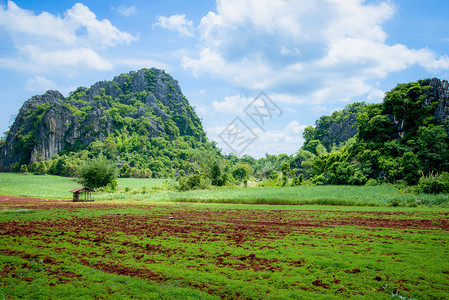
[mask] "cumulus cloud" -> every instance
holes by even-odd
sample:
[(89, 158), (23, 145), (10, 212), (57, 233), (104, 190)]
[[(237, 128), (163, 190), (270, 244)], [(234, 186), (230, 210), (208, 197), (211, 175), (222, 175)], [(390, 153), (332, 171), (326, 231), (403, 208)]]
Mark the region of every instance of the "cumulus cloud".
[[(304, 141), (302, 134), (307, 125), (301, 125), (297, 120), (292, 121), (283, 128), (279, 129), (269, 129), (264, 131), (257, 127), (252, 127), (251, 129), (257, 137), (248, 146), (245, 150), (244, 153), (257, 158), (263, 157), (265, 153), (276, 154), (284, 153), (291, 154), (295, 153)], [(211, 127), (207, 127), (206, 130), (208, 135), (212, 140), (217, 141), (219, 147), (226, 153), (235, 152), (218, 136), (225, 130), (226, 126), (215, 126)]]
[(54, 67), (58, 66), (71, 67), (86, 67), (98, 70), (109, 70), (113, 68), (113, 64), (99, 55), (94, 50), (87, 48), (78, 48), (69, 50), (49, 51), (43, 51), (37, 46), (28, 45), (20, 49), (25, 53), (36, 63), (43, 66)]
[(76, 89), (76, 87), (74, 86), (60, 86), (53, 81), (43, 76), (36, 76), (32, 78), (31, 78), (26, 81), (25, 89), (32, 92), (39, 93), (43, 93), (49, 90), (57, 90), (63, 94), (63, 95), (67, 95), (72, 91)]
[(57, 84), (50, 80), (42, 76), (37, 76), (35, 77), (27, 80), (26, 87), (27, 91), (37, 92), (41, 92), (54, 89), (57, 89)]
[(73, 29), (66, 25), (63, 19), (46, 12), (42, 12), (41, 14), (36, 16), (32, 11), (24, 10), (19, 7), (12, 1), (8, 1), (7, 9), (0, 7), (0, 26), (4, 28), (8, 32), (12, 34), (24, 34), (29, 36), (50, 39), (54, 39), (67, 44), (74, 44), (76, 41), (76, 35)]
[(223, 101), (213, 101), (212, 103), (212, 107), (214, 111), (222, 113), (232, 113), (238, 115), (243, 115), (245, 107), (253, 100), (248, 98), (247, 98), (242, 95), (236, 95), (234, 96), (225, 97)]
[(20, 57), (0, 57), (0, 66), (17, 69), (30, 68), (30, 70), (42, 70), (51, 67), (74, 67), (89, 68), (99, 70), (108, 70), (113, 67), (112, 63), (98, 54), (103, 50), (121, 44), (129, 44), (139, 38), (114, 27), (109, 20), (98, 20), (96, 15), (86, 6), (77, 2), (73, 7), (69, 9), (61, 16), (43, 12), (38, 15), (31, 11), (20, 8), (13, 1), (8, 1), (7, 7), (0, 6), (0, 29), (2, 29), (13, 38), (14, 44)]
[(114, 64), (126, 66), (130, 69), (134, 69), (149, 68), (153, 67), (161, 69), (168, 71), (170, 71), (170, 67), (166, 64), (160, 61), (148, 59), (130, 58), (121, 58), (114, 60)]
[(200, 47), (197, 55), (184, 55), (182, 59), (183, 67), (192, 71), (196, 76), (211, 75), (225, 80), (236, 86), (253, 90), (278, 91), (286, 91), (279, 98), (288, 103), (310, 103), (314, 105), (331, 102), (349, 101), (356, 96), (368, 95), (372, 98), (380, 95), (374, 82), (391, 74), (411, 67), (418, 66), (430, 71), (449, 69), (449, 57), (439, 55), (426, 48), (420, 49), (411, 49), (401, 44), (387, 44), (387, 34), (382, 27), (385, 22), (393, 17), (397, 8), (389, 1), (366, 2), (361, 0), (319, 0), (297, 1), (247, 0), (219, 0), (215, 12), (210, 12), (203, 17), (198, 28), (200, 35)]
[(112, 9), (117, 11), (123, 16), (128, 17), (137, 14), (137, 10), (135, 6), (131, 6), (127, 7), (127, 6), (122, 5), (117, 7), (112, 7)]
[(157, 23), (154, 25), (158, 25), (162, 27), (173, 31), (177, 31), (181, 36), (187, 36), (191, 37), (194, 36), (194, 30), (193, 23), (192, 21), (187, 19), (185, 15), (184, 14), (182, 15), (173, 15), (169, 17), (163, 16), (159, 16), (158, 19)]
[(90, 11), (88, 7), (80, 3), (77, 3), (70, 9), (66, 11), (64, 21), (65, 25), (73, 29), (75, 33), (81, 29), (86, 29), (86, 34), (77, 34), (77, 40), (80, 42), (86, 42), (90, 45), (98, 47), (111, 47), (123, 43), (127, 44), (138, 39), (127, 32), (123, 32), (111, 24), (109, 20), (105, 19), (100, 21), (92, 11)]
[(101, 48), (114, 46), (123, 43), (128, 44), (133, 41), (138, 39), (127, 32), (123, 32), (111, 24), (110, 20), (98, 20), (95, 14), (86, 6), (80, 3), (76, 3), (72, 8), (67, 10), (63, 17), (53, 15), (47, 12), (36, 15), (31, 11), (22, 9), (13, 2), (9, 0), (7, 8), (0, 7), (0, 24), (9, 34), (22, 34), (34, 38), (45, 38), (45, 42), (54, 41), (72, 46), (75, 45), (92, 46)]

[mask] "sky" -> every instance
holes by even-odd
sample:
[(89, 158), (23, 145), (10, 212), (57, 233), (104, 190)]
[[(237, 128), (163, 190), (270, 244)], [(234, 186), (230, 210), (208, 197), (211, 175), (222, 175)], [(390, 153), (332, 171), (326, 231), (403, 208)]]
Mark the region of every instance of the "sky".
[(152, 67), (163, 69), (178, 80), (183, 92), (201, 119), (209, 139), (215, 141), (225, 154), (233, 152), (239, 155), (247, 154), (255, 157), (281, 153), (294, 154), (304, 142), (302, 135), (304, 128), (311, 125), (322, 115), (328, 115), (356, 101), (380, 103), (386, 93), (398, 84), (434, 77), (449, 80), (449, 1), (445, 0), (365, 0), (220, 0), (216, 1), (148, 0), (88, 0), (81, 2), (65, 0), (15, 1), (0, 0), (0, 132), (7, 132), (24, 101), (48, 90), (58, 90), (66, 96), (80, 86), (89, 87), (100, 80), (111, 80), (117, 75)]

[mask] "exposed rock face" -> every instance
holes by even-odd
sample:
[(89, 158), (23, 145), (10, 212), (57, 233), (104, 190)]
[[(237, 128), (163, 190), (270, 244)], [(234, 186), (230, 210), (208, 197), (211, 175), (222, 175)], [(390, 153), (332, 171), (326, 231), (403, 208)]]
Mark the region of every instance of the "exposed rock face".
[(353, 113), (349, 113), (345, 119), (338, 123), (332, 123), (328, 128), (328, 135), (323, 138), (324, 144), (329, 144), (330, 146), (332, 142), (338, 144), (346, 141), (357, 134), (358, 130), (356, 126), (354, 126), (357, 118), (357, 114)]
[[(123, 126), (117, 123), (112, 116), (119, 114), (122, 119), (130, 118), (148, 121), (148, 132), (151, 137), (157, 137), (164, 134), (172, 139), (175, 134), (186, 135), (196, 131), (191, 127), (202, 128), (200, 121), (184, 96), (176, 80), (163, 71), (154, 69), (144, 69), (115, 77), (113, 81), (101, 81), (88, 88), (80, 87), (67, 98), (57, 91), (47, 91), (44, 95), (35, 96), (24, 103), (14, 123), (11, 127), (5, 143), (0, 149), (0, 170), (9, 170), (13, 163), (27, 164), (39, 160), (49, 159), (63, 150), (68, 150), (79, 145), (88, 145), (97, 140), (103, 141), (107, 136)], [(117, 102), (127, 106), (133, 105), (137, 98), (145, 105), (124, 114), (117, 106)], [(171, 124), (170, 131), (167, 126), (167, 122)]]
[(431, 103), (435, 98), (438, 102), (438, 105), (435, 111), (435, 117), (438, 123), (443, 125), (448, 133), (449, 135), (449, 84), (447, 80), (441, 80), (437, 78), (431, 78), (433, 79), (428, 79), (421, 82), (421, 86), (430, 86), (431, 88), (427, 91), (428, 97), (426, 100), (426, 103)]
[[(449, 135), (449, 84), (447, 80), (441, 80), (437, 78), (422, 80), (419, 84), (423, 87), (431, 87), (424, 93), (428, 96), (424, 102), (424, 105), (432, 105), (433, 102), (438, 102), (434, 115), (437, 124), (443, 125)], [(357, 116), (357, 112), (346, 111), (347, 116), (340, 121), (330, 124), (328, 128), (328, 134), (322, 138), (322, 142), (329, 150), (333, 143), (337, 144), (346, 141), (357, 134), (358, 130), (357, 126), (354, 126)], [(405, 119), (399, 120), (393, 115), (390, 115), (396, 131), (396, 138), (400, 138), (404, 137), (406, 132), (405, 127)]]

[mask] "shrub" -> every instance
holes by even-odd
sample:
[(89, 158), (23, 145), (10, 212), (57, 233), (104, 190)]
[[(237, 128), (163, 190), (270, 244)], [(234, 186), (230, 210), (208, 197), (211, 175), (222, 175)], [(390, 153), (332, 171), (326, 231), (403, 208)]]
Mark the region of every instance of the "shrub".
[(18, 162), (14, 163), (11, 165), (11, 171), (14, 172), (19, 172), (20, 170), (20, 163)]
[(46, 174), (48, 170), (46, 164), (42, 161), (37, 164), (37, 168), (35, 168), (34, 173), (37, 175), (44, 175)]
[(302, 184), (303, 180), (303, 174), (301, 174), (297, 177), (293, 178), (292, 184), (290, 185), (294, 186), (298, 186)]
[(443, 173), (439, 175), (435, 175), (431, 174), (427, 176), (424, 176), (419, 179), (419, 183), (417, 187), (417, 190), (422, 193), (434, 194), (445, 193), (449, 193), (449, 173), (447, 172), (443, 172)]
[(184, 177), (180, 177), (178, 180), (179, 184), (178, 189), (181, 191), (185, 191), (195, 189), (205, 189), (209, 187), (209, 183), (207, 182), (201, 174), (195, 174), (193, 175), (186, 176)]
[(327, 184), (327, 179), (325, 175), (323, 174), (319, 174), (321, 175), (317, 175), (311, 178), (310, 180), (313, 184), (318, 185), (322, 185)]
[(351, 185), (362, 185), (366, 183), (367, 179), (365, 175), (359, 170), (356, 170), (352, 176), (349, 179), (348, 183)]
[(374, 186), (378, 185), (378, 183), (376, 179), (372, 178), (368, 180), (365, 184), (367, 186)]
[(29, 170), (33, 173), (36, 173), (39, 166), (39, 163), (36, 161), (34, 161), (30, 166)]
[(299, 186), (301, 183), (298, 177), (297, 177), (293, 178), (293, 180), (291, 186)]
[(276, 171), (271, 171), (269, 175), (268, 176), (269, 179), (272, 180), (276, 180), (279, 176), (278, 172)]
[(282, 184), (281, 180), (275, 179), (270, 179), (268, 180), (264, 180), (260, 182), (259, 181), (258, 187), (277, 187), (282, 186)]
[(20, 170), (21, 173), (25, 173), (29, 171), (28, 170), (27, 165), (21, 165)]

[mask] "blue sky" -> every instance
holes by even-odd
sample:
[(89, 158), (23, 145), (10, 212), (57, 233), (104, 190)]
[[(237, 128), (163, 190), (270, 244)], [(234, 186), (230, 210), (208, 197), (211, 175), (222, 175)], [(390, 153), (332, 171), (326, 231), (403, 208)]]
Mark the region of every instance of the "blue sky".
[[(302, 131), (322, 115), (329, 114), (354, 101), (381, 102), (384, 93), (400, 83), (431, 77), (449, 79), (449, 1), (441, 0), (418, 1), (414, 0), (288, 0), (152, 1), (145, 0), (129, 1), (100, 0), (79, 2), (66, 0), (54, 1), (0, 1), (0, 131), (5, 132), (24, 101), (49, 89), (57, 89), (65, 95), (79, 86), (90, 86), (99, 80), (112, 80), (115, 75), (143, 68), (157, 67), (165, 70), (178, 80), (185, 95), (196, 109), (210, 138), (218, 143), (225, 153), (233, 151), (260, 157), (267, 153), (295, 153), (302, 144)], [(261, 126), (245, 112), (245, 107), (254, 108), (259, 102), (252, 102), (262, 91), (275, 107), (272, 114)], [(251, 141), (244, 149), (231, 143), (231, 149), (225, 142), (223, 133), (238, 122), (252, 132)]]

